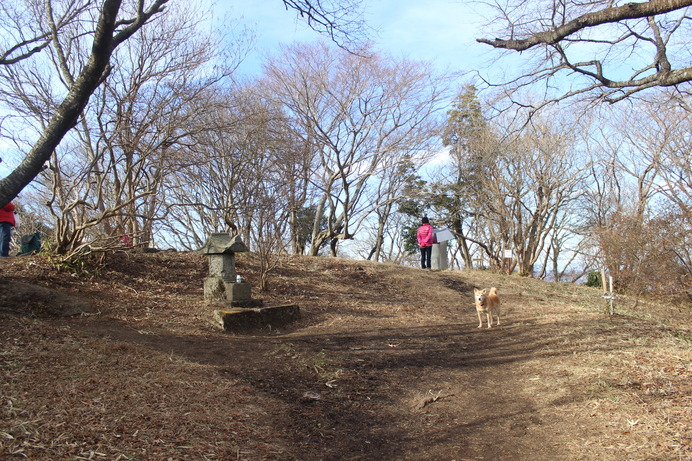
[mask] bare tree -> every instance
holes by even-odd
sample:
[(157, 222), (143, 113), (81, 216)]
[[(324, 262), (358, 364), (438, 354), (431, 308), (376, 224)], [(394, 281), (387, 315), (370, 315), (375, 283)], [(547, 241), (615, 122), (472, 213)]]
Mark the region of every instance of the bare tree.
[[(115, 49), (127, 40), (154, 17), (162, 12), (168, 0), (137, 1), (131, 15), (126, 11), (121, 11), (122, 0), (104, 0), (100, 7), (93, 7), (95, 11), (84, 10), (84, 16), (95, 12), (98, 18), (95, 22), (88, 21), (86, 17), (73, 25), (85, 28), (75, 31), (71, 28), (69, 34), (78, 34), (65, 37), (66, 27), (57, 25), (50, 10), (47, 16), (48, 22), (54, 25), (45, 29), (51, 33), (51, 42), (56, 53), (63, 53), (63, 44), (78, 36), (93, 36), (91, 51), (85, 64), (77, 71), (67, 73), (75, 75), (74, 80), (68, 83), (68, 91), (61, 103), (51, 111), (52, 115), (38, 139), (18, 167), (5, 178), (0, 179), (0, 203), (6, 203), (10, 201), (41, 172), (44, 165), (49, 159), (65, 135), (77, 122), (90, 97), (110, 72), (110, 58)], [(26, 18), (35, 21), (43, 18)], [(24, 53), (27, 60), (31, 54)], [(71, 17), (68, 13), (60, 17)], [(49, 0), (48, 7), (54, 6)], [(23, 27), (24, 23), (16, 26)]]
[[(466, 174), (476, 176), (467, 182), (466, 196), (474, 213), (473, 218), (474, 222), (466, 238), (480, 247), (490, 260), (493, 267), (511, 272), (516, 267), (522, 276), (534, 276), (534, 265), (547, 249), (550, 238), (555, 234), (560, 217), (569, 211), (568, 206), (579, 197), (583, 166), (579, 156), (574, 151), (576, 145), (574, 132), (566, 121), (555, 117), (550, 121), (536, 118), (520, 135), (505, 126), (505, 136), (486, 139), (486, 143), (475, 155)], [(513, 260), (509, 267), (503, 266), (504, 253), (507, 249), (513, 252)]]
[(102, 110), (96, 110), (105, 160), (102, 169), (109, 180), (103, 202), (111, 209), (118, 210), (115, 223), (118, 233), (127, 232), (133, 239), (133, 245), (148, 246), (153, 242), (153, 225), (165, 215), (165, 177), (177, 173), (191, 161), (188, 154), (195, 144), (194, 135), (207, 128), (198, 120), (215, 107), (198, 103), (210, 89), (215, 87), (230, 75), (233, 69), (233, 60), (220, 52), (220, 43), (199, 29), (204, 18), (200, 10), (194, 15), (184, 8), (178, 7), (160, 20), (161, 31), (141, 31), (114, 59), (115, 69), (103, 87), (105, 106)]
[(314, 202), (315, 190), (310, 187), (310, 183), (316, 151), (312, 137), (301, 132), (301, 126), (291, 123), (290, 119), (284, 117), (279, 107), (274, 106), (275, 113), (273, 122), (270, 126), (272, 164), (275, 169), (272, 174), (275, 178), (275, 200), (279, 198), (285, 200), (289, 215), (290, 226), (289, 235), (291, 249), (294, 254), (304, 254), (309, 240), (315, 211)]
[[(188, 163), (168, 179), (166, 184), (169, 219), (163, 224), (176, 243), (188, 249), (199, 248), (210, 232), (224, 232), (231, 226), (251, 248), (257, 236), (259, 211), (267, 208), (265, 191), (273, 191), (276, 196), (272, 199), (277, 207), (288, 209), (286, 201), (279, 192), (284, 191), (285, 177), (281, 172), (284, 161), (275, 155), (276, 140), (272, 134), (280, 132), (281, 122), (270, 105), (264, 104), (250, 86), (235, 86), (229, 89), (210, 92), (199, 98), (196, 104), (200, 110), (196, 112), (200, 115), (195, 121), (199, 128), (191, 138), (195, 145), (186, 152)], [(262, 214), (264, 220), (269, 219), (270, 214)]]
[(335, 43), (339, 46), (346, 49), (357, 49), (361, 43), (366, 29), (362, 15), (361, 0), (283, 0), (285, 7), (296, 11), (300, 17), (304, 19), (313, 30), (327, 35)]
[[(504, 38), (478, 38), (478, 42), (487, 44), (499, 49), (527, 52), (522, 59), (526, 62), (534, 57), (533, 65), (508, 85), (505, 94), (511, 94), (515, 89), (540, 82), (544, 84), (544, 102), (537, 107), (569, 97), (582, 95), (609, 102), (620, 101), (648, 88), (678, 86), (692, 80), (692, 68), (687, 60), (677, 58), (686, 54), (689, 40), (689, 18), (687, 10), (692, 0), (651, 0), (644, 2), (604, 1), (526, 2), (522, 0), (511, 0), (505, 3), (485, 3), (496, 11), (492, 24), (499, 26), (496, 34)], [(563, 91), (566, 76), (572, 77), (570, 89)], [(624, 69), (632, 69), (630, 74), (624, 75)]]
[[(599, 139), (599, 150), (609, 153), (600, 162), (607, 170), (607, 175), (598, 175), (609, 179), (592, 197), (598, 199), (589, 208), (602, 210), (593, 217), (592, 239), (595, 243), (594, 254), (613, 276), (618, 289), (639, 293), (648, 292), (690, 292), (688, 280), (692, 263), (689, 250), (689, 235), (692, 231), (689, 211), (692, 203), (689, 192), (690, 151), (688, 137), (691, 120), (689, 112), (670, 101), (658, 99), (652, 102), (639, 102), (626, 108), (610, 111), (608, 137)], [(636, 125), (636, 130), (629, 129), (631, 125)]]
[[(390, 260), (395, 252), (393, 247), (402, 245), (398, 238), (392, 238), (391, 232), (392, 218), (397, 209), (399, 200), (406, 196), (411, 184), (420, 178), (417, 174), (418, 168), (415, 162), (425, 163), (427, 157), (433, 155), (431, 150), (427, 155), (419, 156), (414, 160), (406, 157), (390, 157), (391, 165), (385, 164), (381, 167), (381, 172), (375, 177), (375, 181), (368, 194), (368, 201), (376, 205), (373, 211), (376, 218), (373, 244), (366, 258), (374, 261)], [(386, 252), (386, 242), (389, 243), (390, 250)], [(397, 250), (395, 259), (400, 258)]]
[[(122, 0), (104, 0), (99, 4), (77, 2), (73, 0), (58, 3), (53, 0), (47, 0), (44, 6), (35, 2), (27, 2), (28, 8), (3, 5), (0, 9), (0, 20), (2, 47), (0, 51), (0, 70), (25, 61), (29, 61), (50, 47), (59, 56), (72, 51), (67, 45), (74, 39), (92, 37), (91, 51), (87, 60), (81, 63), (81, 67), (67, 72), (76, 77), (67, 80), (67, 92), (59, 105), (46, 109), (50, 115), (37, 140), (31, 142), (33, 146), (16, 169), (8, 176), (0, 180), (0, 203), (7, 203), (38, 175), (68, 131), (73, 128), (95, 90), (106, 78), (112, 69), (110, 59), (115, 49), (163, 11), (169, 0), (134, 0), (123, 6)], [(337, 1), (316, 2), (297, 0), (284, 0), (285, 7), (296, 11), (307, 20), (309, 25), (315, 29), (327, 33), (333, 40), (348, 47), (348, 39), (361, 30), (362, 23), (359, 19), (359, 2), (355, 0), (346, 3)], [(61, 12), (56, 11), (58, 6), (62, 7)]]
[(669, 98), (664, 94), (642, 106), (641, 112), (649, 122), (635, 132), (639, 139), (651, 147), (642, 151), (648, 162), (657, 164), (658, 176), (661, 180), (655, 184), (657, 191), (664, 196), (676, 208), (682, 216), (692, 217), (692, 141), (689, 136), (689, 131), (692, 124), (692, 112), (689, 107), (680, 105), (679, 98)]
[(290, 208), (286, 204), (276, 200), (272, 183), (264, 183), (268, 188), (261, 188), (256, 201), (254, 218), (256, 235), (254, 241), (255, 250), (259, 257), (260, 273), (260, 290), (265, 291), (270, 288), (270, 273), (277, 267), (286, 253), (284, 238), (289, 221)]
[[(266, 79), (272, 95), (282, 104), (292, 123), (316, 151), (316, 167), (312, 176), (313, 185), (320, 195), (317, 201), (311, 241), (310, 253), (315, 256), (324, 243), (329, 242), (334, 255), (338, 240), (352, 238), (361, 223), (375, 207), (363, 200), (367, 195), (369, 183), (386, 164), (390, 168), (395, 164), (387, 159), (396, 158), (407, 159), (416, 151), (424, 151), (437, 129), (435, 115), (440, 109), (446, 90), (443, 80), (434, 77), (419, 64), (404, 61), (389, 63), (379, 57), (365, 58), (334, 49), (322, 44), (311, 45), (296, 45), (285, 48), (281, 56), (270, 61), (266, 68)], [(322, 227), (322, 216), (326, 217), (326, 226)]]
[[(71, 1), (62, 3), (62, 11), (54, 11), (51, 2), (39, 2), (28, 0), (18, 0), (11, 2), (4, 2), (2, 6), (2, 14), (0, 20), (0, 66), (8, 66), (29, 58), (47, 48), (51, 43), (56, 33), (60, 33), (63, 28), (73, 23), (89, 6), (88, 2)], [(36, 21), (45, 14), (49, 13), (49, 21)]]
[[(217, 49), (199, 29), (200, 16), (180, 13), (160, 17), (161, 30), (155, 33), (146, 29), (140, 31), (114, 53), (111, 61), (116, 64), (108, 79), (97, 91), (80, 118), (80, 122), (52, 156), (49, 167), (40, 174), (40, 187), (37, 193), (44, 196), (40, 203), (46, 203), (53, 218), (57, 253), (66, 253), (78, 249), (83, 243), (109, 247), (119, 244), (122, 237), (128, 245), (148, 246), (152, 243), (154, 220), (162, 218), (163, 186), (165, 177), (187, 162), (183, 153), (192, 132), (200, 126), (194, 120), (202, 115), (203, 106), (193, 108), (194, 101), (203, 90), (225, 76), (222, 66), (216, 66), (218, 72), (204, 73), (204, 69), (215, 57)], [(70, 57), (57, 53), (55, 66), (63, 70), (65, 82), (72, 80), (68, 70), (82, 57), (77, 53)]]

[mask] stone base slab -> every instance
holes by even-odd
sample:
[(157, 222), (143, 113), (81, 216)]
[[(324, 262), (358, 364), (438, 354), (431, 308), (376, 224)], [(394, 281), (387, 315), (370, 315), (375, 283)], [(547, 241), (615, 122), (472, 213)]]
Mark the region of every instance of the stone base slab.
[(282, 305), (278, 306), (271, 306), (260, 308), (233, 308), (226, 310), (214, 310), (214, 317), (215, 322), (226, 331), (237, 332), (270, 328), (276, 328), (287, 324), (300, 318), (300, 308), (296, 305)]

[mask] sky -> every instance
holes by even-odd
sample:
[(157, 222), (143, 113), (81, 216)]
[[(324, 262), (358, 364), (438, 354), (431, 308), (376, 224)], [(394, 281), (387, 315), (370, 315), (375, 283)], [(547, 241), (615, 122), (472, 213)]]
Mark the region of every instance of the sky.
[[(395, 57), (433, 62), (440, 70), (460, 71), (475, 70), (486, 65), (490, 54), (495, 54), (490, 46), (477, 43), (474, 39), (484, 36), (482, 32), (483, 17), (479, 14), (481, 5), (469, 1), (453, 0), (364, 0), (365, 19), (369, 27), (375, 30), (369, 35), (377, 48)], [(255, 50), (241, 69), (245, 73), (259, 72), (262, 56), (275, 50), (282, 43), (288, 44), (297, 41), (313, 41), (321, 36), (309, 29), (303, 20), (298, 19), (295, 11), (285, 9), (281, 0), (220, 0), (219, 9), (234, 17), (242, 18), (242, 23), (254, 29), (257, 40)]]

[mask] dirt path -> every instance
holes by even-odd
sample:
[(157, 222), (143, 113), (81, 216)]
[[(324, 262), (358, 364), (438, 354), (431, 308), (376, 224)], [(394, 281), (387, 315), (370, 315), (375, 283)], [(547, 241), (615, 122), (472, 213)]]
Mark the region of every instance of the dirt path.
[[(584, 442), (579, 437), (599, 438), (597, 419), (575, 415), (570, 408), (588, 398), (584, 390), (571, 388), (565, 379), (569, 374), (563, 361), (575, 352), (561, 335), (565, 324), (538, 324), (532, 314), (521, 316), (515, 308), (510, 310), (500, 327), (477, 329), (475, 315), (470, 311), (466, 323), (414, 324), (405, 316), (380, 319), (364, 317), (359, 324), (344, 322), (348, 329), (324, 325), (273, 336), (220, 335), (186, 336), (160, 334), (154, 331), (143, 334), (126, 325), (97, 323), (86, 328), (90, 335), (102, 336), (181, 357), (194, 363), (213, 367), (220, 374), (243, 384), (238, 389), (250, 389), (252, 404), (261, 407), (254, 424), (272, 429), (275, 459), (322, 460), (539, 460), (594, 459), (587, 453), (580, 454), (572, 448)], [(250, 440), (239, 451), (240, 459), (254, 459), (266, 450)], [(416, 318), (420, 320), (441, 315), (432, 311)]]

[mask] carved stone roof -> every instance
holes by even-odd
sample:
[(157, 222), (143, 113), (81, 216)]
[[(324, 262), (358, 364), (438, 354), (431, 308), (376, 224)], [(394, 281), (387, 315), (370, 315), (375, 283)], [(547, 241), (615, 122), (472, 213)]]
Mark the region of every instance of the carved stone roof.
[(214, 254), (231, 254), (249, 251), (238, 235), (232, 237), (227, 233), (212, 233), (207, 240), (203, 247), (196, 251), (200, 253), (209, 255)]

